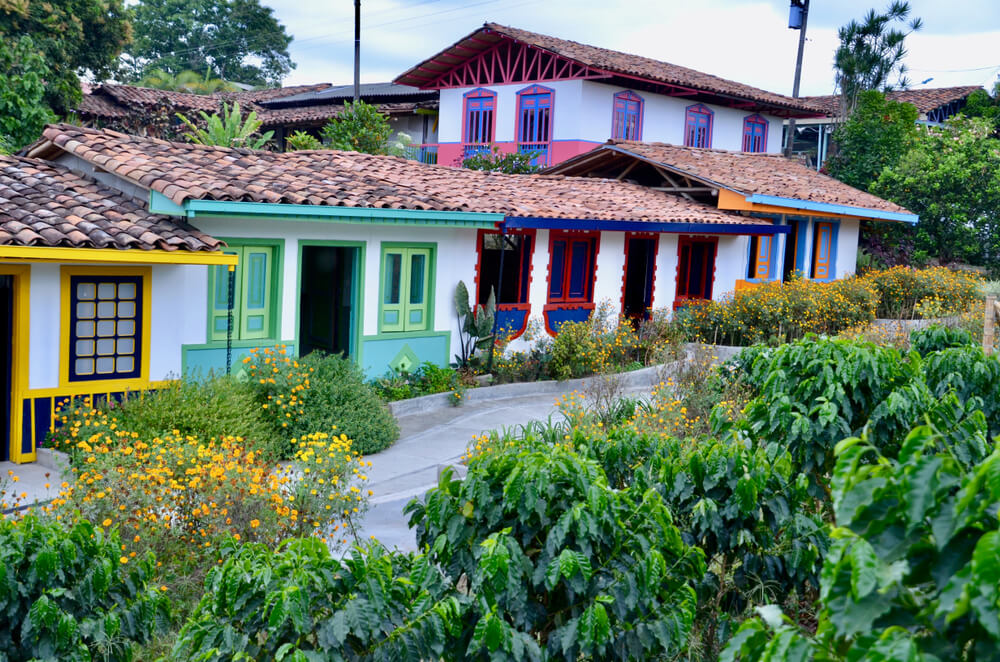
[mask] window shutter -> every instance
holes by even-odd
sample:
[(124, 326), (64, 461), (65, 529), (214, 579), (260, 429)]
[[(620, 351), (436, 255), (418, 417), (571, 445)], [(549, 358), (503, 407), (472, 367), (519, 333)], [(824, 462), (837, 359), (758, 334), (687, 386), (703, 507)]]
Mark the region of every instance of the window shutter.
[(242, 261), (241, 295), (239, 299), (242, 303), (240, 314), (239, 337), (244, 340), (270, 337), (271, 301), (271, 271), (273, 263), (273, 248), (267, 247), (244, 246), (243, 250)]
[[(211, 266), (210, 297), (210, 320), (209, 341), (225, 341), (227, 337), (228, 313), (228, 267), (224, 265)], [(238, 315), (241, 287), (239, 270), (243, 267), (243, 256), (240, 248), (225, 248), (224, 253), (239, 256), (239, 266), (237, 266), (237, 277), (234, 296), (234, 314)], [(238, 338), (240, 320), (234, 316), (233, 338)]]
[(382, 332), (401, 331), (405, 330), (403, 294), (407, 289), (405, 264), (407, 249), (397, 249), (385, 252), (384, 256), (382, 289), (381, 328)]
[(430, 249), (406, 249), (406, 286), (404, 290), (406, 299), (404, 327), (406, 331), (418, 331), (428, 329), (428, 267), (430, 260)]

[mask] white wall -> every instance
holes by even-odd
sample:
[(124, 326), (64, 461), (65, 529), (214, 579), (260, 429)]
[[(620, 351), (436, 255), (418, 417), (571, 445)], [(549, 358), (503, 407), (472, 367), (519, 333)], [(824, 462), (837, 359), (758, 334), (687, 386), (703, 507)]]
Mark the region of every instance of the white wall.
[(844, 278), (856, 273), (856, 264), (860, 222), (856, 219), (841, 219), (839, 229), (835, 274), (836, 278)]
[(29, 389), (51, 388), (59, 385), (59, 364), (62, 342), (60, 275), (60, 264), (32, 264), (30, 273), (29, 350)]
[[(462, 279), (473, 292), (477, 257), (475, 242), (478, 230), (470, 228), (418, 227), (367, 224), (279, 221), (252, 219), (196, 219), (195, 224), (203, 231), (215, 237), (275, 238), (284, 239), (281, 326), (281, 340), (296, 338), (298, 319), (298, 264), (299, 242), (308, 240), (365, 242), (363, 309), (363, 335), (376, 335), (378, 328), (381, 242), (419, 242), (437, 244), (434, 299), (434, 331), (451, 331), (452, 347), (456, 347), (458, 330), (453, 305), (454, 287)], [(207, 289), (207, 276), (200, 289)]]
[[(153, 265), (152, 270), (152, 299), (150, 305), (150, 355), (144, 359), (148, 361), (150, 380), (156, 381), (181, 375), (181, 344), (205, 342), (206, 326), (207, 267), (194, 265)], [(55, 388), (60, 385), (60, 356), (67, 340), (63, 334), (61, 276), (61, 264), (35, 264), (31, 266), (30, 280), (29, 343), (29, 389)], [(107, 265), (111, 274), (117, 265)]]
[[(614, 94), (628, 88), (591, 81), (575, 80), (542, 83), (554, 90), (553, 139), (604, 142), (611, 137)], [(692, 102), (686, 97), (673, 97), (646, 92), (637, 92), (644, 100), (643, 141), (683, 144), (685, 110)], [(714, 112), (712, 148), (742, 150), (743, 121), (751, 112), (706, 103)], [(439, 141), (445, 143), (462, 142), (463, 95), (475, 87), (441, 89)], [(517, 92), (528, 86), (520, 83), (513, 85), (494, 85), (487, 88), (497, 93), (495, 141), (515, 141), (517, 114)], [(763, 115), (769, 122), (767, 152), (780, 152), (782, 122), (778, 117)]]

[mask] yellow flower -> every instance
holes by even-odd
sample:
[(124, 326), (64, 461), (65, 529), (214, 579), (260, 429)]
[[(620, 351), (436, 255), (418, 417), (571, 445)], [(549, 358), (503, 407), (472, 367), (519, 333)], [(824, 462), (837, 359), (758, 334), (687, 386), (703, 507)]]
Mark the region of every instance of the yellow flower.
[(111, 526), (112, 522), (111, 518), (107, 518), (103, 520), (102, 524), (105, 528)]
[(126, 564), (129, 562), (129, 558), (126, 556), (121, 556), (120, 559), (119, 558), (121, 564)]

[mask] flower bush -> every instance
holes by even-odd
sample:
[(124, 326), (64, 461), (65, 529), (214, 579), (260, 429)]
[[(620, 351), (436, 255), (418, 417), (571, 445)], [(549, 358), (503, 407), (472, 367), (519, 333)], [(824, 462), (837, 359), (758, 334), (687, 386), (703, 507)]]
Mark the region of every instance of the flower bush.
[(163, 564), (163, 583), (194, 592), (208, 566), (214, 563), (219, 541), (230, 537), (273, 544), (290, 535), (314, 535), (330, 542), (346, 542), (366, 504), (364, 462), (354, 450), (348, 437), (314, 433), (294, 442), (293, 462), (286, 464), (271, 463), (237, 436), (206, 440), (172, 435), (143, 440), (138, 434), (120, 430), (112, 435), (95, 435), (77, 442), (71, 481), (45, 510), (60, 520), (78, 521), (85, 519), (122, 532), (122, 557), (130, 559), (152, 550)]
[(783, 342), (797, 339), (809, 333), (835, 334), (844, 329), (874, 321), (878, 302), (878, 292), (863, 278), (850, 278), (826, 283), (796, 278), (784, 283), (777, 282), (763, 283), (753, 288), (735, 293), (719, 301), (708, 301), (692, 304), (677, 312), (676, 321), (686, 338), (693, 341), (727, 345), (750, 345), (760, 342)]
[(886, 270), (869, 272), (864, 278), (878, 294), (877, 316), (881, 318), (901, 319), (938, 317), (962, 313), (982, 299), (983, 279), (977, 274), (965, 271), (958, 271), (942, 267), (920, 269), (898, 266)]
[[(374, 453), (389, 447), (399, 437), (399, 429), (395, 419), (373, 388), (366, 383), (360, 369), (347, 358), (314, 352), (303, 358), (290, 357), (285, 346), (275, 348), (255, 349), (244, 360), (244, 368), (248, 376), (248, 383), (275, 434), (285, 433), (287, 439), (317, 432), (332, 434), (346, 434), (353, 442), (355, 451), (365, 454)], [(286, 452), (293, 452), (289, 446)]]

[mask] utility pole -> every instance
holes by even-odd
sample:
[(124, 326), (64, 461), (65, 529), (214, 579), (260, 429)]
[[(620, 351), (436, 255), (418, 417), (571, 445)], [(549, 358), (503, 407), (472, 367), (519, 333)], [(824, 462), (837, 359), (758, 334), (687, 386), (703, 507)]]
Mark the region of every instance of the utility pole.
[[(354, 103), (358, 102), (360, 98), (360, 51), (361, 29), (361, 0), (354, 0), (355, 16), (355, 28), (354, 51), (354, 89), (353, 91)], [(801, 45), (800, 47), (800, 59), (801, 57)], [(796, 79), (796, 90), (797, 88), (797, 77)]]
[[(799, 98), (800, 81), (809, 7), (809, 0), (790, 0), (789, 29), (799, 29), (799, 39), (792, 97)], [(794, 118), (789, 117), (788, 130), (785, 148), (785, 156), (790, 158), (795, 136), (796, 122)]]

